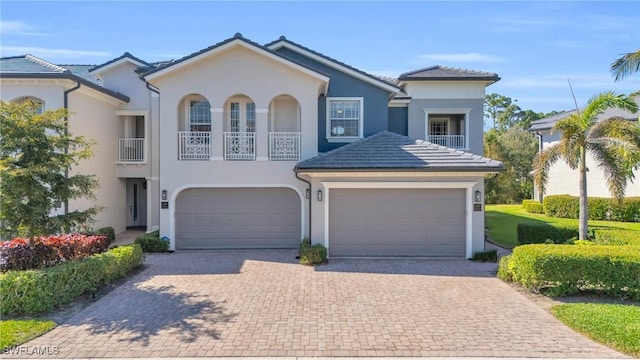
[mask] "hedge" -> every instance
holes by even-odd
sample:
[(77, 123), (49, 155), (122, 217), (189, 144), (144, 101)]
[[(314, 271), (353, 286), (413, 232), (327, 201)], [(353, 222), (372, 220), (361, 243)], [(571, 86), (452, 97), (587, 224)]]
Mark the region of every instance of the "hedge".
[(544, 209), (543, 204), (535, 200), (523, 200), (522, 203), (523, 208), (526, 212), (531, 213), (543, 214), (544, 213)]
[(640, 232), (632, 230), (616, 229), (595, 229), (595, 235), (594, 242), (598, 244), (607, 245), (640, 245)]
[(137, 237), (134, 242), (140, 245), (144, 253), (152, 253), (167, 252), (169, 248), (169, 242), (160, 238), (159, 235), (159, 231), (155, 231), (153, 232), (144, 234)]
[(125, 276), (128, 272), (142, 264), (143, 258), (143, 253), (139, 245), (128, 245), (114, 248), (106, 252), (82, 259), (63, 263), (54, 267), (35, 270), (17, 271), (10, 271), (0, 275), (0, 314), (6, 315), (29, 314), (37, 314), (50, 311), (58, 307), (72, 302), (80, 295), (94, 293), (103, 286)]
[[(588, 200), (588, 216), (590, 220), (603, 220), (627, 222), (640, 222), (640, 197), (627, 197), (619, 204), (615, 199), (590, 197)], [(551, 217), (564, 218), (579, 218), (579, 197), (564, 195), (551, 195), (545, 197), (543, 201), (544, 214)]]
[(554, 243), (563, 243), (573, 238), (578, 238), (579, 234), (577, 226), (567, 226), (563, 227), (546, 224), (539, 224), (519, 223), (517, 226), (517, 234), (518, 244), (539, 244), (548, 242), (549, 240)]
[(9, 241), (2, 242), (0, 245), (0, 271), (21, 270), (36, 269), (45, 267), (54, 266), (62, 262), (75, 260), (106, 251), (109, 245), (109, 241), (106, 235), (88, 235), (76, 233), (42, 237), (37, 237), (33, 239), (15, 238)]
[(596, 245), (587, 246), (579, 245), (553, 245), (535, 244), (515, 247), (511, 255), (502, 259), (499, 266), (498, 276), (504, 280), (516, 282), (533, 291), (540, 292), (550, 296), (563, 296), (575, 294), (582, 291), (587, 291), (609, 296), (629, 298), (635, 300), (640, 300), (640, 246), (618, 246)]
[(323, 264), (327, 263), (327, 249), (321, 244), (316, 244), (312, 245), (309, 238), (305, 238), (300, 244), (300, 250), (299, 248), (300, 258), (300, 263), (304, 265), (316, 265)]

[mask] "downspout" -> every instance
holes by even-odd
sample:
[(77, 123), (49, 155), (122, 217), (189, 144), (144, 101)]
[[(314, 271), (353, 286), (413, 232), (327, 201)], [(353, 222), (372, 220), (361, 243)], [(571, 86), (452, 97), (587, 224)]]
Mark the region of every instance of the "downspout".
[[(146, 83), (146, 88), (152, 92), (156, 93), (158, 96), (158, 119), (159, 121), (160, 97), (160, 93), (158, 89), (154, 87), (141, 76), (139, 78)], [(150, 125), (149, 133), (150, 135), (148, 140), (153, 139), (153, 134), (151, 133), (153, 116), (153, 97), (151, 97), (149, 106), (150, 112), (149, 127)], [(159, 158), (159, 151), (158, 153), (158, 191), (160, 191), (160, 183), (159, 179), (160, 173), (160, 166), (161, 162)], [(153, 167), (154, 159), (149, 159), (149, 168), (152, 178), (153, 176)], [(147, 219), (147, 229), (149, 229), (149, 225), (150, 219)], [(160, 133), (161, 129), (160, 124), (158, 124), (158, 130)], [(148, 150), (151, 150), (151, 146), (155, 144), (149, 144)], [(160, 142), (160, 137), (159, 135), (157, 141)], [(148, 151), (150, 155), (154, 151)], [(156, 194), (156, 200), (159, 195), (160, 194)], [(159, 222), (158, 225), (159, 228)]]
[(311, 182), (307, 180), (300, 177), (298, 173), (294, 171), (295, 177), (299, 180), (300, 180), (308, 184), (309, 196), (309, 203), (308, 207), (309, 212), (308, 231), (308, 236), (311, 241), (311, 235), (312, 229), (311, 225), (312, 219), (311, 213), (312, 209), (312, 195), (311, 197), (312, 190), (311, 192), (312, 188)]
[[(82, 84), (76, 79), (76, 86), (64, 91), (63, 96), (63, 106), (66, 111), (68, 111), (68, 107), (69, 103), (68, 94), (80, 88)], [(65, 129), (65, 136), (69, 136), (69, 123), (68, 114), (64, 117)], [(64, 208), (65, 206), (64, 212), (67, 216), (69, 212), (68, 206), (69, 207), (68, 197), (64, 203)], [(65, 170), (65, 179), (69, 179), (69, 171), (67, 167)], [(64, 150), (65, 155), (68, 154), (69, 149), (67, 144)]]

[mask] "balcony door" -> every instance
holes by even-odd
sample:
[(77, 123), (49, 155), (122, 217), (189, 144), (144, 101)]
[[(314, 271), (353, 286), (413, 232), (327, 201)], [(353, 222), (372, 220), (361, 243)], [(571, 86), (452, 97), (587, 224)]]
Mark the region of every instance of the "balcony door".
[(252, 133), (255, 132), (255, 104), (246, 99), (241, 101), (233, 101), (229, 103), (227, 111), (228, 111), (228, 128), (230, 132), (248, 132)]

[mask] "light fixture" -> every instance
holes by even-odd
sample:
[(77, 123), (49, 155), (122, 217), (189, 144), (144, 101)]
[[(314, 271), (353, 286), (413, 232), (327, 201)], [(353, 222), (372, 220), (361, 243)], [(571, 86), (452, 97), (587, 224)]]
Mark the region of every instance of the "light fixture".
[(318, 190), (317, 193), (317, 199), (320, 203), (323, 199), (323, 195), (322, 190)]
[(308, 188), (307, 187), (305, 195), (306, 199), (310, 199), (311, 190), (312, 189)]
[(482, 195), (481, 191), (475, 191), (475, 195), (474, 199), (476, 203), (481, 203), (482, 201)]
[(162, 201), (166, 201), (167, 199), (167, 190), (162, 190), (161, 195), (161, 199)]

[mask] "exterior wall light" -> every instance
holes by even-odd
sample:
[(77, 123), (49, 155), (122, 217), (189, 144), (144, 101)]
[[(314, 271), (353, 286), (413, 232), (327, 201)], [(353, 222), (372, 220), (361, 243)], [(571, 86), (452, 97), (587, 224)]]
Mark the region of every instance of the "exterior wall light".
[(310, 199), (311, 194), (311, 190), (312, 189), (308, 188), (307, 187), (305, 195), (306, 199)]
[(481, 203), (482, 201), (482, 195), (481, 191), (475, 191), (474, 198), (475, 202), (477, 203)]
[(322, 190), (318, 190), (317, 193), (317, 199), (320, 203), (323, 199), (323, 194)]
[(166, 190), (162, 190), (161, 195), (161, 199), (162, 201), (166, 201), (167, 199), (167, 190), (165, 189)]

